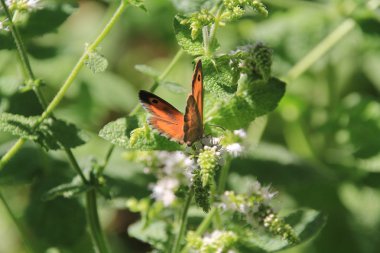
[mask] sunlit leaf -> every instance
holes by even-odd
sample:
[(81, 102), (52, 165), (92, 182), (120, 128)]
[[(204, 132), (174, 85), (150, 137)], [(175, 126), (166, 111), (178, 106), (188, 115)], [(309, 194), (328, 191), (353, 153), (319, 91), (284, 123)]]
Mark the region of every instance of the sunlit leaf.
[(176, 36), (177, 41), (178, 43), (183, 49), (185, 51), (191, 55), (201, 55), (204, 53), (203, 42), (201, 36), (198, 36), (194, 41), (191, 36), (191, 31), (187, 26), (180, 23), (181, 17), (177, 16), (174, 20), (174, 28)]

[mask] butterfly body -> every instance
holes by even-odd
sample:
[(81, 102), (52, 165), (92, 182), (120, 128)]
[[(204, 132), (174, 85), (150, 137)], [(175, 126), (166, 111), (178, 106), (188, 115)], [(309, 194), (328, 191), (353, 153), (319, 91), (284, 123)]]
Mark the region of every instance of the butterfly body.
[(139, 95), (139, 99), (143, 106), (151, 115), (148, 121), (152, 127), (159, 131), (162, 134), (175, 141), (189, 145), (202, 138), (203, 134), (203, 78), (201, 61), (198, 61), (193, 75), (192, 88), (192, 94), (188, 95), (185, 114), (182, 113), (169, 103), (163, 99), (148, 91), (140, 90)]

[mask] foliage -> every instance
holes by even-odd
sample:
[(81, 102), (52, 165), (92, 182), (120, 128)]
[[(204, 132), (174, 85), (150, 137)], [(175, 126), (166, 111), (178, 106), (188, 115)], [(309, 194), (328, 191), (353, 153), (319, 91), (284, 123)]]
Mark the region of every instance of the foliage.
[[(275, 252), (377, 252), (380, 227), (379, 213), (380, 207), (374, 199), (379, 198), (379, 158), (380, 106), (378, 101), (380, 88), (379, 61), (379, 0), (317, 1), (180, 0), (160, 1), (122, 0), (118, 1), (0, 0), (0, 166), (1, 236), (0, 252), (173, 252)], [(191, 81), (192, 63), (202, 60), (204, 83), (204, 137), (189, 146), (172, 141), (160, 134), (147, 123), (148, 115), (138, 103), (137, 89), (149, 89), (183, 111)], [(336, 243), (339, 238), (345, 238), (345, 243)]]

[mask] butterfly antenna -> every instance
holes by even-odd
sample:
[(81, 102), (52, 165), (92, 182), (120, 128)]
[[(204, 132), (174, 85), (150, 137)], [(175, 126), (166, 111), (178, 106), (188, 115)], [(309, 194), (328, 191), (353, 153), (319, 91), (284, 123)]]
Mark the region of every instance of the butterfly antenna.
[(226, 129), (218, 125), (208, 124), (210, 126), (219, 128), (223, 130), (224, 131), (226, 131)]

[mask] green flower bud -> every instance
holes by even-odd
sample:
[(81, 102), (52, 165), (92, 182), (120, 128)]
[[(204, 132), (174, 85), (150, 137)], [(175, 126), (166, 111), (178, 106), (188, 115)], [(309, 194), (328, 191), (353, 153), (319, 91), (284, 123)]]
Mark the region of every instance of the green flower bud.
[(199, 154), (198, 159), (198, 164), (200, 168), (201, 179), (202, 181), (202, 186), (205, 187), (211, 180), (214, 175), (215, 172), (219, 165), (220, 155), (221, 155), (216, 146), (212, 147), (205, 146), (203, 151)]

